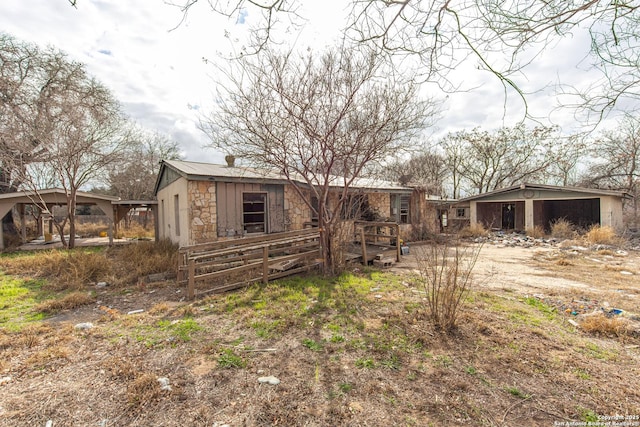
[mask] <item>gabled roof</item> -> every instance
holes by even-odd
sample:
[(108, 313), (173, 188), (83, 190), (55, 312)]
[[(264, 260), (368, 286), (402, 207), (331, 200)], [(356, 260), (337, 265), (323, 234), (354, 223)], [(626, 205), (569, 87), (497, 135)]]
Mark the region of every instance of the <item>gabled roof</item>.
[(556, 192), (564, 192), (583, 193), (586, 195), (603, 195), (614, 196), (624, 198), (631, 198), (632, 196), (628, 193), (620, 191), (609, 190), (590, 188), (566, 186), (557, 186), (542, 184), (536, 184), (522, 183), (524, 184), (515, 185), (476, 195), (460, 199), (459, 202), (464, 202), (481, 199), (497, 195), (523, 190), (542, 190)]
[[(55, 203), (66, 204), (67, 200), (65, 190), (60, 188), (51, 188), (34, 191), (28, 190), (2, 194), (0, 194), (0, 200), (5, 199), (14, 199), (18, 203), (28, 203), (33, 199), (38, 199), (41, 197), (46, 203)], [(113, 202), (119, 200), (119, 197), (87, 192), (79, 191), (77, 193), (77, 204), (83, 204), (92, 203), (97, 200)]]
[[(162, 160), (154, 191), (156, 195), (159, 190), (163, 174), (169, 169), (188, 180), (196, 180), (230, 182), (257, 182), (271, 184), (285, 184), (290, 183), (284, 175), (264, 169), (253, 168), (242, 166), (230, 166), (207, 163), (173, 160)], [(404, 192), (411, 192), (412, 188), (399, 185), (386, 181), (367, 178), (357, 178), (350, 187), (355, 189)], [(336, 176), (331, 187), (336, 188), (341, 188), (342, 179)], [(304, 179), (298, 178), (293, 181), (306, 186)]]

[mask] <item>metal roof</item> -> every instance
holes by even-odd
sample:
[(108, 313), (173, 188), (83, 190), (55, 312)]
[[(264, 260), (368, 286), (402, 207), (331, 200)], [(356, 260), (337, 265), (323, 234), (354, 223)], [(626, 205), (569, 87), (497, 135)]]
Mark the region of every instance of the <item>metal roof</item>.
[[(174, 160), (163, 160), (163, 165), (160, 172), (165, 165), (170, 167), (188, 179), (197, 180), (216, 180), (216, 178), (226, 181), (268, 181), (274, 183), (280, 183), (284, 184), (289, 182), (285, 176), (276, 172), (265, 169), (254, 168), (242, 166), (231, 166), (197, 162)], [(357, 178), (353, 182), (350, 188), (377, 191), (388, 191), (411, 192), (414, 188), (399, 185), (391, 182), (373, 178)], [(331, 178), (330, 186), (334, 188), (342, 188), (343, 178), (335, 176)], [(299, 178), (292, 180), (300, 184), (306, 185), (305, 179)]]
[(591, 188), (564, 186), (557, 186), (542, 184), (534, 184), (524, 183), (522, 184), (515, 185), (468, 197), (459, 199), (459, 202), (464, 202), (481, 199), (487, 197), (500, 194), (521, 190), (531, 189), (532, 190), (565, 191), (565, 192), (569, 191), (595, 195), (607, 195), (625, 198), (631, 198), (630, 194), (622, 191), (608, 190)]
[[(55, 200), (58, 200), (56, 196), (63, 196), (64, 203), (66, 203), (66, 190), (59, 188), (52, 188), (50, 189), (45, 189), (34, 191), (28, 190), (2, 194), (0, 194), (0, 199), (13, 199), (30, 200), (34, 198), (38, 199), (41, 195), (48, 203), (51, 199), (55, 204)], [(119, 197), (87, 192), (79, 191), (77, 193), (78, 204), (85, 203), (79, 201), (88, 199), (109, 201), (111, 202), (119, 200)]]

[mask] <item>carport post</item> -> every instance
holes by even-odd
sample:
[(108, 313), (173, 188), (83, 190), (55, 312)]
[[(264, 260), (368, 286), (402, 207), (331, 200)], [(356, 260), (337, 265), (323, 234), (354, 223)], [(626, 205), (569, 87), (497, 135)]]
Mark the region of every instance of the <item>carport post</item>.
[(524, 199), (524, 210), (525, 230), (533, 230), (535, 225), (534, 210), (534, 199)]

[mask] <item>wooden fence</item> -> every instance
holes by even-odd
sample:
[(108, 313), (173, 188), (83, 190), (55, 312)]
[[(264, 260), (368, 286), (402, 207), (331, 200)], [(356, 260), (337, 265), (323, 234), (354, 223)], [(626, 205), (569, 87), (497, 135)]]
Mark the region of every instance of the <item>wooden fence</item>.
[(320, 242), (318, 228), (298, 231), (280, 233), (187, 246), (179, 249), (178, 283), (187, 286), (188, 298), (193, 299), (198, 291), (198, 295), (231, 290), (256, 282), (268, 283), (268, 281), (305, 271), (321, 264)]
[(393, 222), (384, 222), (354, 221), (354, 241), (360, 241), (362, 254), (363, 264), (366, 265), (375, 257), (371, 250), (367, 251), (367, 246), (382, 246), (394, 248), (395, 254), (395, 261), (400, 263), (401, 255), (401, 245), (399, 239), (400, 230), (398, 224)]

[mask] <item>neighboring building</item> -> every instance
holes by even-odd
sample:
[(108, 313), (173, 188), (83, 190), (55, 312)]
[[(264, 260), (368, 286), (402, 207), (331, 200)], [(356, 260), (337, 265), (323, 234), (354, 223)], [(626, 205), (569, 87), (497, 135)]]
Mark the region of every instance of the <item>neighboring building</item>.
[(611, 227), (617, 230), (623, 230), (623, 200), (631, 197), (628, 193), (615, 191), (574, 187), (563, 187), (535, 184), (522, 184), (462, 199), (452, 206), (453, 210), (461, 214), (465, 213), (468, 205), (468, 219), (470, 224), (481, 224), (487, 229), (525, 230), (541, 227), (548, 231), (555, 220), (564, 219), (577, 226), (586, 228), (594, 224)]
[[(168, 239), (183, 246), (254, 234), (299, 230), (317, 224), (317, 219), (294, 187), (281, 175), (262, 170), (244, 167), (172, 160), (164, 160), (161, 165), (155, 188), (158, 204), (158, 237)], [(376, 180), (360, 179), (350, 187), (349, 203), (345, 203), (344, 214), (351, 218), (355, 214), (365, 219), (394, 221), (401, 224), (401, 235), (410, 233), (412, 225), (424, 220), (426, 206), (424, 193), (413, 188)], [(335, 198), (342, 188), (335, 185)], [(300, 181), (299, 185), (304, 191), (307, 186)], [(308, 193), (304, 197), (315, 203)]]

